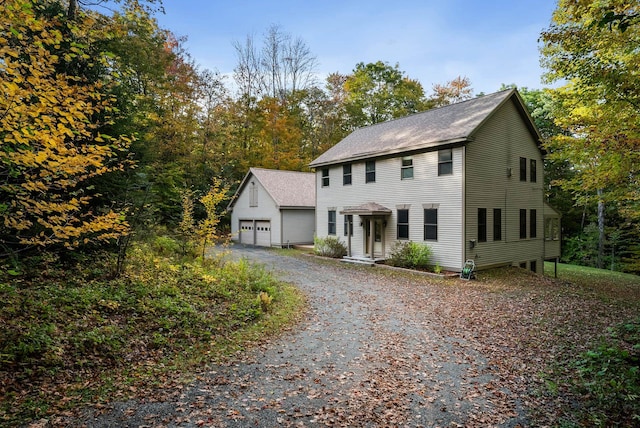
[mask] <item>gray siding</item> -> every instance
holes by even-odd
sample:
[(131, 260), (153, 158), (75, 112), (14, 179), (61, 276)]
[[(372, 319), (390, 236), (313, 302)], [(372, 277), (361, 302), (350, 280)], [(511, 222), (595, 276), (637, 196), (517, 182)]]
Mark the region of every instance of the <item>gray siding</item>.
[[(343, 186), (342, 165), (330, 167), (329, 171), (330, 183), (328, 187), (322, 187), (321, 170), (317, 170), (316, 191), (317, 198), (316, 215), (316, 234), (321, 237), (327, 236), (328, 220), (328, 209), (335, 209), (337, 213), (336, 236), (346, 244), (347, 238), (344, 234), (344, 216), (338, 213), (345, 208), (362, 205), (368, 202), (375, 202), (392, 210), (392, 214), (387, 219), (384, 240), (387, 257), (397, 235), (397, 206), (406, 206), (409, 210), (409, 239), (416, 242), (427, 243), (432, 249), (434, 262), (446, 269), (459, 270), (464, 262), (461, 255), (462, 241), (462, 164), (463, 148), (455, 148), (453, 152), (453, 175), (438, 176), (438, 151), (418, 153), (413, 156), (414, 179), (401, 180), (401, 170), (402, 156), (376, 160), (376, 183), (365, 183), (365, 162), (352, 163), (352, 185)], [(438, 241), (424, 241), (424, 205), (434, 205), (438, 207)], [(354, 218), (354, 235), (352, 239), (352, 256), (364, 256), (364, 229), (360, 224), (361, 220), (357, 214)]]
[[(467, 144), (466, 153), (466, 234), (465, 238), (466, 258), (475, 260), (479, 267), (506, 264), (518, 265), (526, 261), (528, 268), (531, 261), (536, 261), (537, 271), (541, 273), (543, 268), (544, 248), (543, 164), (541, 153), (513, 103), (510, 101), (497, 111), (479, 130), (472, 141)], [(478, 208), (487, 208), (487, 242), (478, 242), (472, 250), (469, 241), (477, 238), (478, 223), (477, 218)], [(502, 209), (502, 240), (495, 241), (493, 235), (493, 208)], [(520, 209), (527, 209), (527, 239), (520, 239)], [(531, 208), (536, 210), (536, 237), (531, 239), (529, 229)], [(527, 181), (520, 181), (520, 157), (527, 158)], [(537, 182), (530, 182), (530, 159), (535, 159), (537, 168)]]
[(231, 216), (231, 226), (232, 240), (239, 241), (239, 226), (241, 220), (266, 220), (271, 221), (271, 245), (279, 245), (278, 239), (281, 235), (280, 214), (278, 209), (274, 201), (258, 180), (254, 180), (258, 189), (258, 204), (255, 208), (250, 206), (250, 185), (247, 185), (239, 195), (235, 203)]
[(315, 223), (315, 210), (311, 209), (282, 209), (281, 213), (282, 229), (282, 238), (280, 242), (284, 246), (298, 244), (312, 244), (314, 235)]

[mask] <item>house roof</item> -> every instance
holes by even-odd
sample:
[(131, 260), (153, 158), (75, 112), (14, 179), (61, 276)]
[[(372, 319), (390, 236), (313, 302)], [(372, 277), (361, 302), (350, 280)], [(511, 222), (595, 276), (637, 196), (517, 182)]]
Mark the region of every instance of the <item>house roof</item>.
[(258, 180), (274, 201), (279, 208), (315, 208), (315, 173), (278, 170), (258, 168), (250, 168), (234, 195), (227, 208), (231, 211), (238, 197), (244, 188), (250, 181), (252, 177)]
[(536, 141), (540, 141), (540, 136), (522, 100), (515, 89), (509, 89), (416, 114), (358, 129), (310, 163), (313, 168), (337, 163), (341, 163), (416, 150), (422, 150), (448, 144), (463, 143), (472, 139), (475, 132), (496, 110), (510, 99), (514, 101)]

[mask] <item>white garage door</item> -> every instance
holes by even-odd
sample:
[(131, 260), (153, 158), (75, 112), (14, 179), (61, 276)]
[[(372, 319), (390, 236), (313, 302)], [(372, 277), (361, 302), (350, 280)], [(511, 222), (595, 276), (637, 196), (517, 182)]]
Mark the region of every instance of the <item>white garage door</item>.
[(254, 245), (254, 238), (253, 221), (240, 221), (240, 243), (245, 244)]
[(256, 245), (261, 246), (271, 246), (271, 232), (270, 221), (256, 221)]

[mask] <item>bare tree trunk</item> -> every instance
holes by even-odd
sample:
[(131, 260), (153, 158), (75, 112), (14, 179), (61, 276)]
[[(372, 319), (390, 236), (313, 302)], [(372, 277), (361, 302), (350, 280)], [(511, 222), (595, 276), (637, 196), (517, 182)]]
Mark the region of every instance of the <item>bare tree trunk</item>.
[(605, 217), (604, 210), (605, 206), (602, 197), (603, 190), (598, 188), (597, 192), (598, 198), (598, 226), (599, 234), (598, 247), (597, 264), (597, 268), (603, 269), (604, 265), (604, 254), (605, 234), (604, 227)]
[(75, 19), (78, 7), (78, 3), (77, 0), (69, 0), (69, 3), (67, 13), (68, 18), (72, 20)]

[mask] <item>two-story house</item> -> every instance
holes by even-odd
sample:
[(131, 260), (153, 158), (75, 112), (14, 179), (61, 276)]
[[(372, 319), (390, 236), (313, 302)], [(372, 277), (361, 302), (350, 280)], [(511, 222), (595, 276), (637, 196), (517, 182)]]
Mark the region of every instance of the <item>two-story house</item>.
[(316, 170), (316, 234), (321, 237), (336, 236), (346, 244), (351, 258), (385, 259), (395, 241), (414, 241), (428, 244), (432, 248), (433, 262), (448, 270), (460, 271), (467, 259), (473, 259), (479, 269), (503, 265), (516, 265), (541, 273), (544, 260), (559, 257), (559, 215), (544, 202), (543, 157), (539, 134), (519, 94), (510, 89), (357, 130), (309, 164)]

